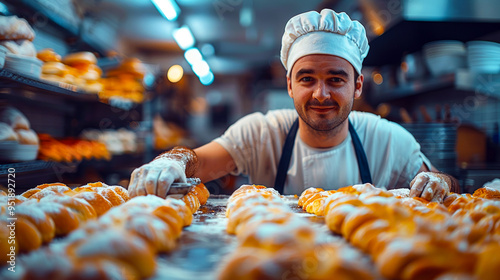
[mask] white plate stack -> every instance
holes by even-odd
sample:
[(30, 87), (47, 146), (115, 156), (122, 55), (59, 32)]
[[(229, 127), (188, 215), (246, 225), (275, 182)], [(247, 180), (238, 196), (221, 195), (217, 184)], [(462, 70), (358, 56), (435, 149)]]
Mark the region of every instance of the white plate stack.
[(486, 41), (471, 41), (466, 43), (467, 47), (467, 59), (469, 67), (472, 72), (483, 73), (487, 73), (491, 74), (500, 73), (500, 44), (498, 43)]
[(43, 62), (36, 57), (32, 57), (20, 55), (10, 54), (6, 54), (4, 68), (8, 70), (22, 74), (30, 77), (39, 78), (41, 73), (41, 69)]
[(466, 68), (466, 50), (465, 45), (463, 42), (452, 40), (444, 40), (440, 41), (435, 41), (427, 43), (423, 47), (424, 59), (430, 72), (434, 76), (438, 76), (449, 73), (453, 73), (460, 68)]

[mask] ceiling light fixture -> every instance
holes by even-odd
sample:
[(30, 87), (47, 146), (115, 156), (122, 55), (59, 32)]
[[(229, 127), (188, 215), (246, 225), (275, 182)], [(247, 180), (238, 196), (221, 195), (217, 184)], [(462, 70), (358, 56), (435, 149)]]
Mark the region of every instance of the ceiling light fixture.
[(176, 20), (178, 16), (180, 13), (180, 9), (175, 0), (151, 0), (157, 9), (167, 20), (172, 21)]
[(201, 77), (207, 75), (211, 70), (207, 62), (203, 60), (201, 60), (192, 65), (192, 69), (195, 74), (199, 77)]
[(184, 56), (187, 62), (191, 65), (192, 65), (199, 61), (202, 61), (203, 59), (201, 52), (196, 48), (190, 48), (185, 51)]
[(214, 74), (210, 71), (207, 75), (199, 77), (200, 82), (204, 85), (206, 86), (211, 85), (214, 80)]
[(174, 65), (170, 67), (167, 73), (167, 77), (170, 82), (175, 83), (179, 82), (182, 79), (184, 71), (183, 70), (182, 66), (178, 65)]
[(185, 50), (194, 46), (195, 44), (195, 39), (188, 26), (185, 25), (179, 28), (178, 28), (173, 31), (173, 35), (174, 39), (181, 49)]

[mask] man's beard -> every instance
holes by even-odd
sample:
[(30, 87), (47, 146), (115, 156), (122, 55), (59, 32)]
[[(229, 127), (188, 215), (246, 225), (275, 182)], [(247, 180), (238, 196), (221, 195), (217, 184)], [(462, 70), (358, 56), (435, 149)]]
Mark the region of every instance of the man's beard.
[[(354, 101), (354, 97), (351, 102), (342, 107), (338, 103), (333, 100), (329, 99), (326, 101), (321, 103), (315, 99), (310, 100), (303, 108), (295, 104), (296, 111), (298, 112), (300, 118), (311, 128), (316, 131), (321, 132), (327, 132), (332, 131), (339, 127), (348, 117), (352, 109)], [(312, 106), (319, 107), (323, 106), (328, 107), (335, 107), (331, 110), (336, 110), (338, 114), (334, 117), (324, 118), (319, 119), (317, 118), (313, 119), (313, 118), (309, 116), (313, 113), (306, 113), (307, 108), (309, 108)]]

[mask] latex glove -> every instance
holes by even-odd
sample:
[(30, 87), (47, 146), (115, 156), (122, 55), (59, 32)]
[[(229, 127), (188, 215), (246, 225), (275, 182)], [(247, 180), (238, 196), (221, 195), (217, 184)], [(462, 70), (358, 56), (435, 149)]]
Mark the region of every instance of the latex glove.
[(165, 158), (159, 158), (134, 170), (131, 175), (130, 183), (128, 189), (130, 197), (152, 194), (165, 198), (172, 183), (177, 182), (186, 182), (185, 167), (182, 163), (176, 160)]
[(445, 197), (450, 193), (450, 187), (446, 180), (445, 180), (438, 174), (431, 172), (421, 172), (411, 181), (410, 186), (410, 197), (421, 197), (429, 201), (433, 202), (437, 202), (441, 203)]

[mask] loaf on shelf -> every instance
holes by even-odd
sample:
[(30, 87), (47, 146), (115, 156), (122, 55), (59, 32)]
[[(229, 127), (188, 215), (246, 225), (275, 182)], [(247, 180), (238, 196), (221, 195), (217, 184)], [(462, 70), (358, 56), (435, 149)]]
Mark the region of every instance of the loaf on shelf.
[(0, 47), (8, 53), (14, 55), (19, 55), (28, 57), (35, 58), (36, 54), (35, 48), (32, 42), (35, 37), (35, 32), (29, 24), (25, 19), (14, 16), (0, 16)]
[(24, 114), (17, 109), (11, 106), (0, 106), (0, 161), (16, 162), (21, 161), (27, 161), (36, 159), (39, 148), (39, 139), (35, 131), (31, 127), (30, 123)]
[(500, 265), (500, 259), (493, 256), (491, 251), (500, 241), (500, 200), (489, 199), (484, 197), (497, 198), (494, 190), (483, 188), (478, 190), (472, 195), (451, 193), (442, 204), (427, 201), (421, 198), (410, 198), (408, 190), (398, 190), (388, 191), (376, 188), (370, 184), (351, 186), (334, 191), (327, 197), (313, 195), (323, 191), (319, 189), (309, 189), (303, 192), (299, 200), (302, 204), (306, 202), (311, 204), (310, 198), (316, 197), (316, 200), (324, 200), (321, 214), (325, 216), (326, 224), (332, 232), (340, 235), (372, 258), (378, 271), (385, 279), (434, 279), (447, 275), (461, 275), (467, 279), (494, 279)]
[(88, 160), (93, 159), (99, 159), (109, 160), (111, 159), (111, 155), (105, 144), (97, 141), (78, 139), (70, 138), (60, 139), (58, 140), (47, 134), (39, 134), (40, 144), (40, 148), (38, 156), (39, 159), (49, 161), (63, 162), (80, 161), (84, 159)]

